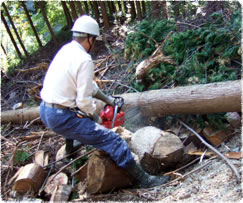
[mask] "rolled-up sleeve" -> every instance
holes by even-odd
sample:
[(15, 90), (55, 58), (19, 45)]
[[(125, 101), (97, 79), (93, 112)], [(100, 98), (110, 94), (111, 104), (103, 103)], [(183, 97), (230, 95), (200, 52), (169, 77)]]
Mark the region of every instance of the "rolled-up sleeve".
[(76, 105), (83, 111), (88, 115), (93, 115), (96, 109), (96, 106), (93, 98), (93, 94), (94, 96), (98, 90), (98, 88), (97, 84), (93, 81), (94, 73), (94, 65), (92, 61), (84, 61), (80, 66), (79, 70), (77, 74), (77, 90)]

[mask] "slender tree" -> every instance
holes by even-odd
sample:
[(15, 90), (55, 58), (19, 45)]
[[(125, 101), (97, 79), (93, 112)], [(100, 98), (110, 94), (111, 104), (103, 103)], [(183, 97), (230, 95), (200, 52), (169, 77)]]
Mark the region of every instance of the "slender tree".
[(7, 52), (2, 43), (1, 42), (1, 47), (5, 55), (7, 56)]
[(10, 15), (6, 6), (4, 2), (3, 1), (2, 5), (5, 11), (7, 16), (8, 16), (9, 21), (11, 24), (14, 31), (21, 46), (26, 56), (29, 56), (29, 54), (26, 49), (18, 33), (14, 23)]
[(73, 23), (72, 21), (72, 17), (71, 16), (68, 8), (65, 1), (61, 1), (62, 6), (64, 11), (64, 13), (66, 17), (68, 27), (71, 28)]
[(168, 19), (168, 15), (167, 2), (165, 1), (161, 1), (162, 12), (162, 16), (163, 18)]
[(98, 2), (100, 3), (102, 14), (104, 22), (105, 29), (109, 29), (110, 26), (108, 17), (106, 9), (105, 2), (103, 1)]
[(95, 17), (98, 23), (100, 24), (99, 13), (98, 3), (99, 2), (95, 1), (90, 2), (92, 3), (94, 9)]
[(42, 15), (46, 23), (51, 34), (52, 38), (55, 44), (56, 42), (57, 44), (57, 40), (54, 33), (49, 21), (45, 10), (44, 5), (45, 2), (36, 2), (38, 6), (41, 10)]
[(74, 1), (69, 1), (69, 6), (70, 4), (72, 14), (74, 21), (78, 18), (77, 15), (75, 7)]
[(20, 1), (20, 3), (21, 3), (23, 8), (24, 8), (27, 18), (30, 24), (35, 36), (40, 47), (42, 47), (42, 44), (37, 32), (35, 28), (32, 20), (28, 10), (24, 2), (25, 1)]
[(146, 8), (145, 1), (141, 1), (142, 5), (142, 11), (144, 15), (146, 12)]
[(23, 58), (21, 53), (13, 36), (9, 28), (4, 16), (2, 12), (1, 13), (1, 18), (6, 29), (6, 31), (7, 31), (10, 38), (12, 42), (19, 57), (20, 58), (22, 59)]
[(84, 9), (83, 11), (82, 5), (80, 1), (75, 1), (76, 4), (78, 8), (80, 16), (81, 15), (85, 14), (84, 13)]
[(83, 2), (85, 6), (86, 14), (89, 14), (89, 10), (88, 3), (87, 1), (83, 1)]
[(160, 19), (161, 16), (160, 13), (161, 10), (160, 3), (159, 1), (151, 1), (152, 7), (152, 18), (155, 19)]
[(136, 18), (136, 14), (134, 2), (133, 1), (129, 1), (131, 8), (131, 12), (130, 10), (131, 16), (131, 20), (134, 20)]
[(139, 1), (136, 1), (136, 5), (137, 11), (138, 20), (140, 20), (141, 22), (142, 18), (142, 13), (140, 3)]

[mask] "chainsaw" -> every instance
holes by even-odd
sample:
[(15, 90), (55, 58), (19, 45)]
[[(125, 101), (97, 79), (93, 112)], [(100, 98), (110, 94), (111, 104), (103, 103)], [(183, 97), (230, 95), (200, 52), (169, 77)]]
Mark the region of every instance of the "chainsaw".
[(124, 99), (121, 97), (113, 97), (115, 98), (114, 103), (114, 107), (109, 105), (105, 105), (104, 109), (100, 112), (99, 116), (100, 116), (102, 120), (102, 124), (101, 125), (105, 126), (105, 127), (110, 129), (114, 127), (123, 125), (125, 121), (125, 113), (121, 111), (121, 109), (124, 104)]

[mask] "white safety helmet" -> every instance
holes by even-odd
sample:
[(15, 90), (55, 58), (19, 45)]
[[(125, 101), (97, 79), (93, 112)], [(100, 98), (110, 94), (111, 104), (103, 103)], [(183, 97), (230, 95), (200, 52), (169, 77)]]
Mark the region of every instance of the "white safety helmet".
[(83, 15), (77, 19), (74, 24), (71, 30), (71, 32), (72, 30), (74, 35), (78, 36), (78, 33), (86, 33), (91, 35), (98, 36), (100, 35), (99, 28), (99, 26), (95, 19), (87, 15)]

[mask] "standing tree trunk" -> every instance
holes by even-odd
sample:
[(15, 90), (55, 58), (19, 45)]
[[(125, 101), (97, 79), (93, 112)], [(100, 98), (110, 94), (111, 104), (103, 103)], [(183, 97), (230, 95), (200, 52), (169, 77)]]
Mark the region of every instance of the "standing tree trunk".
[(1, 18), (6, 29), (6, 31), (7, 31), (10, 38), (12, 42), (19, 57), (20, 58), (22, 59), (22, 55), (20, 51), (14, 38), (10, 30), (6, 21), (2, 12), (1, 13)]
[(107, 15), (105, 3), (104, 1), (100, 1), (99, 3), (100, 3), (102, 13), (104, 22), (105, 29), (108, 30), (110, 26), (109, 24), (109, 20)]
[(89, 14), (89, 10), (88, 3), (87, 1), (83, 1), (85, 6), (86, 12), (86, 14)]
[(179, 3), (181, 2), (177, 1), (173, 1), (171, 2), (172, 4), (172, 10), (174, 11), (175, 19), (176, 20), (178, 20), (180, 17), (180, 12)]
[(82, 7), (82, 5), (80, 1), (75, 1), (76, 4), (78, 8), (80, 15), (84, 15), (84, 11)]
[(23, 5), (22, 6), (24, 9), (27, 16), (27, 18), (31, 26), (35, 36), (40, 47), (42, 47), (42, 44), (37, 32), (34, 26), (33, 22), (26, 6), (24, 2), (25, 1), (21, 1), (19, 2)]
[(141, 1), (142, 5), (142, 11), (144, 15), (146, 14), (146, 10), (145, 1)]
[(94, 5), (93, 6), (95, 15), (95, 17), (97, 21), (99, 25), (100, 23), (99, 17), (99, 13), (98, 2), (97, 1), (90, 2)]
[(78, 17), (77, 16), (77, 15), (75, 7), (74, 1), (69, 1), (69, 2), (71, 9), (74, 22)]
[(111, 17), (112, 17), (112, 16), (114, 12), (113, 7), (111, 1), (107, 1), (108, 6), (109, 10), (109, 13)]
[(4, 2), (2, 4), (7, 15), (9, 20), (16, 35), (18, 40), (19, 40), (19, 42), (26, 56), (30, 56), (29, 55), (26, 49), (25, 48), (25, 47), (20, 37), (14, 24), (10, 15), (6, 6)]
[(140, 2), (138, 1), (136, 1), (137, 12), (138, 20), (140, 20), (141, 22), (142, 18), (142, 13), (140, 5)]
[(127, 6), (127, 2), (125, 1), (123, 1), (124, 11), (126, 15), (128, 11), (126, 4)]
[(168, 10), (166, 1), (161, 1), (162, 13), (162, 15), (164, 19), (168, 19)]
[(68, 27), (71, 29), (73, 23), (72, 20), (70, 13), (65, 1), (61, 1), (62, 6), (64, 11), (64, 13), (66, 17)]
[(133, 21), (136, 17), (136, 13), (135, 6), (133, 1), (129, 1), (131, 8), (131, 12), (130, 10), (131, 16), (131, 20)]
[(47, 17), (47, 16), (44, 6), (43, 8), (43, 4), (42, 3), (44, 2), (36, 2), (39, 7), (41, 10), (41, 12), (46, 23), (51, 34), (53, 40), (56, 45), (57, 41), (57, 40), (54, 33), (49, 21)]
[(122, 12), (122, 5), (120, 1), (117, 1), (119, 10), (120, 11)]
[(1, 47), (5, 55), (7, 56), (7, 53), (2, 43), (1, 42)]
[(161, 7), (160, 9), (160, 2), (158, 1), (151, 1), (152, 7), (152, 18), (155, 19), (160, 19), (161, 15), (160, 14)]

